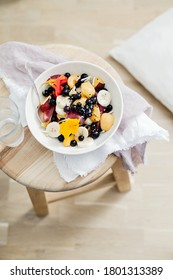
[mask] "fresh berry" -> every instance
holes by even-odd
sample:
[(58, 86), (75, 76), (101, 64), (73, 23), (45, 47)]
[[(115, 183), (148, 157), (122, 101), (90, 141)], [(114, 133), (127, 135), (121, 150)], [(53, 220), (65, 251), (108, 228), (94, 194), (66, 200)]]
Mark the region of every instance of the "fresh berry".
[(68, 96), (69, 94), (69, 90), (66, 88), (65, 87), (62, 91), (62, 95), (64, 96)]
[(77, 141), (76, 140), (72, 140), (70, 143), (71, 146), (73, 147), (77, 145)]
[(61, 142), (65, 141), (64, 140), (64, 136), (62, 134), (58, 136), (58, 140)]
[(91, 109), (86, 109), (85, 112), (85, 116), (87, 117), (91, 117), (92, 116), (92, 112)]
[(67, 77), (67, 78), (71, 76), (72, 75), (68, 72), (67, 72), (63, 75)]
[[(72, 94), (70, 97), (71, 100), (74, 101), (81, 98), (81, 95), (78, 93), (76, 94)], [(78, 96), (80, 95), (80, 97)]]
[(77, 107), (75, 106), (77, 105), (72, 105), (71, 107), (71, 111), (74, 112), (76, 112)]
[(90, 108), (88, 104), (87, 104), (84, 106), (85, 110)]
[(81, 108), (82, 106), (81, 102), (78, 102), (76, 105), (77, 109)]
[(77, 88), (81, 86), (81, 80), (79, 79), (76, 83), (75, 85), (76, 87)]
[(89, 76), (85, 73), (84, 72), (81, 76), (81, 79), (87, 78)]
[(94, 104), (93, 103), (91, 99), (87, 99), (86, 104), (90, 106), (90, 105)]
[(79, 141), (83, 141), (84, 140), (84, 136), (82, 135), (81, 135), (78, 137)]
[(65, 114), (66, 113), (70, 112), (70, 106), (65, 106), (64, 109)]
[(51, 94), (55, 91), (53, 87), (49, 87), (48, 90), (49, 93)]
[(76, 99), (80, 99), (81, 98), (81, 94), (79, 93), (76, 94)]
[(57, 118), (54, 114), (51, 119), (51, 122), (53, 122), (57, 121)]
[(69, 88), (68, 84), (65, 84), (64, 87), (64, 89), (69, 89)]
[(95, 96), (91, 97), (90, 99), (92, 102), (92, 104), (96, 104), (97, 100), (97, 97)]
[(111, 111), (112, 111), (113, 108), (111, 104), (110, 104), (105, 108), (104, 112), (109, 113)]
[(42, 94), (44, 97), (48, 97), (50, 94), (48, 90), (44, 90), (42, 93)]
[(78, 111), (80, 115), (84, 116), (85, 114), (85, 110), (82, 106)]
[(56, 99), (55, 98), (51, 98), (49, 102), (51, 106), (55, 106), (56, 104)]
[(94, 130), (91, 134), (91, 137), (94, 139), (98, 138), (100, 134), (98, 130), (95, 131)]
[(91, 126), (90, 126), (92, 131), (97, 129), (97, 123), (92, 123)]

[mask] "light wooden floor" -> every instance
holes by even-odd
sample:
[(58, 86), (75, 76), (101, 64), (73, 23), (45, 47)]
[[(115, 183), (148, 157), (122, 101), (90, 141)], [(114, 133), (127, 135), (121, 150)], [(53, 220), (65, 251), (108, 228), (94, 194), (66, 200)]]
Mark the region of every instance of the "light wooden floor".
[(147, 152), (148, 162), (146, 166), (140, 166), (131, 192), (119, 195), (111, 184), (107, 189), (92, 192), (58, 202), (50, 204), (50, 216), (40, 219), (35, 216), (25, 188), (0, 173), (0, 259), (173, 259), (173, 128), (173, 121), (172, 114), (155, 99), (124, 69), (109, 57), (109, 51), (113, 44), (118, 44), (133, 34), (151, 20), (173, 5), (173, 0), (67, 0), (61, 1), (47, 0), (0, 0), (0, 43), (11, 40), (17, 40), (35, 44), (64, 43), (78, 45), (94, 52), (106, 59), (119, 73), (126, 84), (135, 89), (154, 106), (153, 119), (170, 131), (170, 142), (153, 141), (148, 145)]

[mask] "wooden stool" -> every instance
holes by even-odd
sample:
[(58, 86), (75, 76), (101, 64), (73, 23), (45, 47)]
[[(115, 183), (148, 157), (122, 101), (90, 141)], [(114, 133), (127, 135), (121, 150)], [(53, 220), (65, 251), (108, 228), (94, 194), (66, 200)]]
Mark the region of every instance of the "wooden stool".
[[(46, 216), (48, 213), (48, 206), (45, 195), (45, 192), (58, 192), (58, 199), (62, 199), (74, 195), (92, 190), (100, 187), (104, 187), (105, 183), (108, 183), (115, 179), (116, 185), (120, 192), (125, 192), (130, 190), (130, 181), (128, 172), (123, 169), (121, 160), (114, 155), (110, 155), (102, 165), (94, 171), (83, 177), (79, 177), (70, 183), (66, 183), (61, 177), (53, 161), (53, 157), (52, 152), (48, 150), (38, 143), (27, 128), (25, 128), (25, 136), (24, 140), (20, 146), (13, 148), (5, 147), (0, 144), (0, 168), (9, 176), (26, 187), (36, 213), (39, 216)], [(101, 58), (81, 48), (65, 45), (48, 45), (47, 49), (62, 56), (67, 60), (85, 60), (99, 65), (104, 68), (113, 76), (117, 79), (120, 79), (118, 75), (112, 67), (105, 61)], [(10, 95), (1, 79), (0, 83), (1, 95)], [(111, 167), (112, 171), (112, 174), (104, 175)]]

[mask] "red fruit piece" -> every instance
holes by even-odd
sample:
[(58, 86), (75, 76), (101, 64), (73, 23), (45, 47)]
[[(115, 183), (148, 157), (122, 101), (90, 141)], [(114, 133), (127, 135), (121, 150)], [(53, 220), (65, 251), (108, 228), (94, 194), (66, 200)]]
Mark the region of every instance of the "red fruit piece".
[[(49, 79), (44, 83), (47, 84), (54, 88), (55, 90), (54, 94), (55, 96), (55, 97), (61, 94), (61, 93), (63, 89), (62, 85), (66, 83), (67, 83), (67, 77), (66, 77), (63, 75), (55, 75), (51, 77), (54, 77)], [(57, 78), (54, 78), (55, 77)]]
[(80, 118), (80, 115), (76, 113), (72, 112), (71, 112), (67, 114), (67, 118), (76, 119), (76, 118)]
[(49, 81), (51, 79), (56, 79), (60, 77), (62, 75), (59, 74), (55, 74), (57, 75), (49, 76), (51, 77), (47, 80)]
[(43, 112), (43, 110), (42, 112), (40, 106), (38, 110), (38, 115), (41, 121), (41, 122), (45, 123), (43, 122), (49, 122), (51, 119), (54, 111), (54, 107), (51, 107), (50, 109)]
[(100, 114), (104, 114), (103, 113), (105, 109), (106, 108), (100, 105), (97, 106), (99, 106)]
[(81, 116), (78, 114), (74, 112), (71, 112), (67, 114), (66, 118), (76, 119), (79, 118), (80, 120), (80, 124), (83, 124), (85, 120), (86, 119), (82, 116)]
[(46, 100), (43, 104), (42, 103), (39, 107), (39, 109), (43, 112), (48, 110), (52, 107), (49, 102), (50, 99), (49, 98), (47, 99)]

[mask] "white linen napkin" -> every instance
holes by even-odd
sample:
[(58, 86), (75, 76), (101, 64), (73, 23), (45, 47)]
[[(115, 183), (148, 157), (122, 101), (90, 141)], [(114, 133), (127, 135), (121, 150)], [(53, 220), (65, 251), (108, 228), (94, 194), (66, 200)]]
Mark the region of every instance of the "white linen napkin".
[[(78, 176), (83, 176), (98, 167), (106, 158), (109, 154), (114, 153), (118, 156), (122, 157), (125, 167), (135, 173), (137, 165), (144, 162), (145, 148), (148, 141), (152, 139), (163, 139), (168, 140), (168, 132), (159, 126), (146, 115), (151, 113), (151, 106), (138, 94), (123, 84), (123, 82), (118, 82), (123, 95), (124, 107), (123, 117), (120, 125), (117, 131), (109, 141), (101, 147), (93, 152), (82, 155), (74, 156), (75, 155), (70, 156), (54, 153), (54, 157), (55, 163), (62, 177), (68, 182), (74, 179)], [(62, 61), (64, 59), (47, 51), (43, 48), (19, 42), (7, 42), (7, 43), (0, 45), (0, 76), (4, 81), (10, 92), (10, 96), (16, 103), (19, 109), (23, 126), (27, 126), (25, 115), (25, 104), (26, 96), (32, 83), (25, 69), (26, 62), (32, 67), (34, 79), (43, 71), (49, 67)]]

